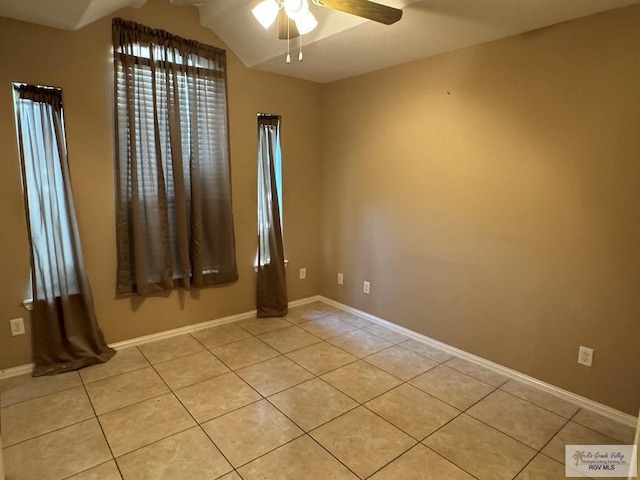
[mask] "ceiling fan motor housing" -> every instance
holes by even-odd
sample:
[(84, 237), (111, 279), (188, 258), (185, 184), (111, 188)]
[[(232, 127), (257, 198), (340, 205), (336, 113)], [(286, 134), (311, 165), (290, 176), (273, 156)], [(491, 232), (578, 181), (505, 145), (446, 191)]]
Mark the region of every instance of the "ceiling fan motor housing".
[(308, 0), (284, 0), (284, 8), (287, 16), (293, 20), (302, 19), (306, 15), (309, 10)]

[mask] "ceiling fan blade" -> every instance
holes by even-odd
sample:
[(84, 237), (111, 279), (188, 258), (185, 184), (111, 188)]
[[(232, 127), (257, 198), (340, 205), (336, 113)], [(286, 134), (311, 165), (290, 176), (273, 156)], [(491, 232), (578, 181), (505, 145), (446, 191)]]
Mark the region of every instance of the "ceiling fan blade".
[(203, 2), (203, 0), (170, 0), (170, 3), (180, 6), (190, 6), (199, 4)]
[(403, 12), (402, 10), (365, 0), (314, 0), (315, 3), (321, 6), (348, 13), (388, 25), (395, 23), (401, 19)]
[[(295, 22), (288, 17), (284, 9), (285, 8), (281, 8), (278, 14), (278, 35), (279, 39), (284, 40), (297, 38), (299, 35)], [(287, 26), (288, 24), (289, 31), (287, 31)]]

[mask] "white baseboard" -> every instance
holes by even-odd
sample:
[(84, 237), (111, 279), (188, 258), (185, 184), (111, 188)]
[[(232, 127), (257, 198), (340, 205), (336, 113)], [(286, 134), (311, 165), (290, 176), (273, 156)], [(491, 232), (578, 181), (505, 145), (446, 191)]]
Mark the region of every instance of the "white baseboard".
[[(256, 310), (250, 311), (182, 327), (139, 337), (111, 344), (109, 346), (117, 350), (140, 345), (181, 335), (201, 330), (212, 327), (234, 322), (241, 320), (252, 318), (256, 315)], [(8, 378), (31, 373), (33, 368), (33, 363), (0, 370), (0, 380)], [(316, 301), (324, 301), (324, 297), (318, 296), (313, 296), (289, 302), (289, 307), (294, 307), (310, 303)]]
[(33, 368), (33, 364), (27, 364), (2, 370), (0, 370), (0, 380), (5, 379), (3, 378), (8, 378), (31, 373)]
[(606, 417), (632, 427), (636, 429), (638, 418), (626, 413), (587, 398), (534, 378), (522, 373), (439, 341), (413, 331), (383, 319), (328, 298), (322, 297), (321, 301), (338, 308), (356, 314), (376, 323), (403, 334), (408, 337), (442, 350), (455, 356), (491, 370), (510, 378), (516, 380), (570, 402), (580, 407), (593, 411)]
[[(376, 323), (403, 334), (408, 337), (440, 349), (453, 355), (511, 378), (575, 404), (580, 407), (588, 409), (619, 422), (635, 428), (638, 422), (638, 418), (626, 413), (534, 378), (517, 371), (490, 361), (478, 356), (418, 333), (383, 319), (320, 295), (318, 295), (289, 302), (290, 308), (318, 301), (334, 306), (348, 312), (356, 314)], [(119, 350), (181, 335), (229, 323), (254, 317), (257, 311), (254, 310), (174, 329), (119, 342), (109, 345), (114, 349)], [(0, 379), (31, 373), (34, 364), (28, 364), (0, 371)]]
[[(111, 344), (110, 346), (116, 350), (120, 350), (126, 348), (181, 335), (194, 332), (205, 329), (255, 317), (256, 310), (246, 312), (191, 325), (144, 336)], [(322, 301), (324, 297), (315, 296), (289, 302), (289, 307), (294, 307), (317, 301)]]

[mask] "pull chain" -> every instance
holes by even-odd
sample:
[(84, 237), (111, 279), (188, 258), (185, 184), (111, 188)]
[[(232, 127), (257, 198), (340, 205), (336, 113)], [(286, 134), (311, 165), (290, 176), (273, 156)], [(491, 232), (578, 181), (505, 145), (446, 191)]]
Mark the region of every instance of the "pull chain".
[(299, 35), (299, 54), (298, 59), (300, 63), (303, 59), (302, 46), (302, 35)]
[(287, 48), (286, 63), (289, 64), (291, 63), (290, 50), (290, 21), (287, 17)]

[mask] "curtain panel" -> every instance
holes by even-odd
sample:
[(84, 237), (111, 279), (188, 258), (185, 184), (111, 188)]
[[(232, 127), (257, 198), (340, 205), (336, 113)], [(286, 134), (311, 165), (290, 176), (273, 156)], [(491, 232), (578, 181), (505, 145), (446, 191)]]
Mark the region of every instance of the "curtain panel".
[(15, 86), (17, 126), (31, 255), (33, 308), (31, 312), (33, 376), (56, 374), (107, 361), (116, 353), (106, 345), (95, 315), (91, 290), (85, 270), (71, 187), (63, 119), (62, 94), (58, 89), (28, 85)]
[(237, 280), (228, 135), (226, 71), (226, 52), (220, 49), (120, 19), (114, 19), (113, 26), (115, 108), (116, 208), (118, 261), (117, 270), (117, 294), (147, 295), (155, 291), (223, 284)]
[(286, 280), (285, 261), (282, 232), (281, 212), (277, 187), (275, 163), (280, 154), (280, 140), (279, 135), (280, 117), (267, 115), (258, 115), (258, 264), (257, 287), (257, 314), (258, 318), (286, 316), (288, 309), (288, 301)]

